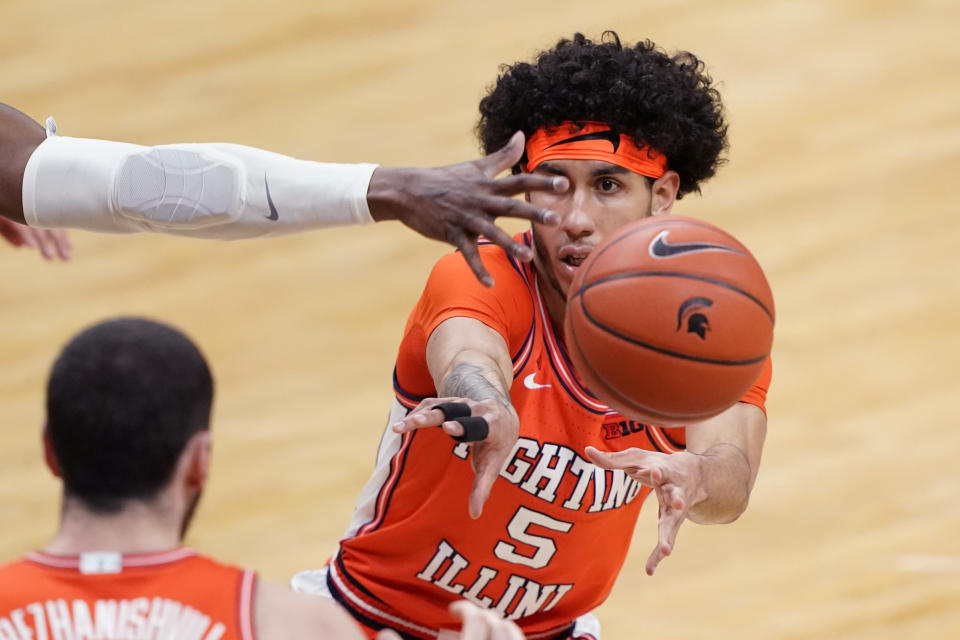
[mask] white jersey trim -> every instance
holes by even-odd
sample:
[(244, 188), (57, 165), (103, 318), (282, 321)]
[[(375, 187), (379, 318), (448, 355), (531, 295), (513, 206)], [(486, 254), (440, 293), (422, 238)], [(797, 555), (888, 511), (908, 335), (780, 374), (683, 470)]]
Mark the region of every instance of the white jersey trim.
[(671, 444), (668, 438), (662, 433), (660, 428), (653, 425), (647, 425), (648, 432), (656, 443), (664, 452), (673, 453), (682, 451), (682, 450)]
[(245, 570), (242, 575), (240, 593), (239, 612), (241, 640), (256, 640), (254, 621), (254, 599), (256, 579), (256, 573), (250, 570)]
[[(163, 552), (140, 554), (122, 554), (122, 567), (145, 567), (166, 564), (197, 555), (193, 549), (187, 548), (180, 548)], [(58, 555), (37, 551), (25, 553), (24, 558), (28, 561), (50, 567), (80, 570), (80, 555)]]
[(379, 620), (395, 627), (408, 628), (432, 638), (437, 638), (438, 631), (419, 625), (382, 611), (373, 606), (354, 594), (337, 570), (336, 559), (328, 565), (329, 575), (339, 592), (355, 606), (367, 614), (375, 617)]
[(344, 536), (349, 539), (370, 531), (382, 522), (389, 496), (399, 477), (401, 469), (400, 461), (412, 438), (409, 434), (397, 434), (389, 426), (403, 418), (409, 410), (395, 399), (379, 446), (374, 470), (358, 497), (353, 516)]

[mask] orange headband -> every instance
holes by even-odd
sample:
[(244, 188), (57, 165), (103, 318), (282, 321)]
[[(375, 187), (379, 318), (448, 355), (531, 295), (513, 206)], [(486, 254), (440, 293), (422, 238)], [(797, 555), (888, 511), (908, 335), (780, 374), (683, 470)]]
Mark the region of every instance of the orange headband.
[(572, 122), (565, 122), (557, 127), (538, 129), (529, 139), (526, 145), (527, 171), (532, 171), (543, 162), (556, 159), (580, 159), (605, 161), (625, 168), (642, 175), (656, 179), (664, 175), (667, 169), (667, 160), (664, 155), (647, 145), (638, 145), (629, 135), (613, 133), (609, 125), (601, 122), (587, 122), (582, 125)]

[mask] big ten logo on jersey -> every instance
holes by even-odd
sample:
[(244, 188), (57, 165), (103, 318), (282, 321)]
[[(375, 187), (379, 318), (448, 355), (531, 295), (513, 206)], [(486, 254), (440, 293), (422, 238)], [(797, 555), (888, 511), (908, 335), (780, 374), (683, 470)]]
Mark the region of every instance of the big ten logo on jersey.
[[(569, 520), (556, 518), (519, 503), (505, 529), (504, 536), (493, 546), (492, 553), (500, 563), (498, 568), (483, 564), (476, 569), (467, 569), (478, 566), (446, 540), (441, 540), (417, 577), (486, 608), (493, 608), (504, 618), (515, 619), (552, 610), (572, 588), (574, 584), (543, 584), (522, 575), (525, 569), (544, 569), (549, 565), (579, 516), (575, 512), (594, 513), (622, 508), (632, 503), (641, 493), (643, 486), (621, 470), (601, 470), (567, 446), (520, 437), (499, 476), (519, 489), (544, 502), (570, 511)], [(465, 460), (469, 450), (458, 445), (453, 452)]]
[(644, 432), (647, 427), (643, 424), (630, 420), (622, 419), (614, 421), (603, 423), (601, 429), (604, 439), (610, 440)]

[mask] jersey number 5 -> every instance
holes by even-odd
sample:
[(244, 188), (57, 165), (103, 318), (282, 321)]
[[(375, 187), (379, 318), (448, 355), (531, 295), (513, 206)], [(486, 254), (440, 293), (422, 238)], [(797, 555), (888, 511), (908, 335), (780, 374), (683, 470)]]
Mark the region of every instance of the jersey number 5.
[(501, 560), (537, 569), (546, 567), (557, 550), (556, 544), (552, 538), (532, 534), (528, 532), (530, 525), (536, 525), (556, 532), (565, 533), (572, 529), (573, 523), (555, 519), (542, 513), (521, 506), (507, 525), (507, 531), (512, 539), (537, 549), (532, 555), (525, 555), (518, 552), (516, 546), (504, 540), (498, 541), (494, 549), (494, 554)]

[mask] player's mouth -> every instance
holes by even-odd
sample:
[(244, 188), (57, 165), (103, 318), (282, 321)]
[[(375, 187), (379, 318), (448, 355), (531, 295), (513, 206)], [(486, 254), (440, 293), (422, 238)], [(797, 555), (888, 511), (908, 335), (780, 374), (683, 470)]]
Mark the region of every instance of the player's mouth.
[(558, 260), (562, 272), (566, 275), (572, 277), (589, 255), (593, 248), (591, 245), (568, 245), (561, 248), (558, 254)]

